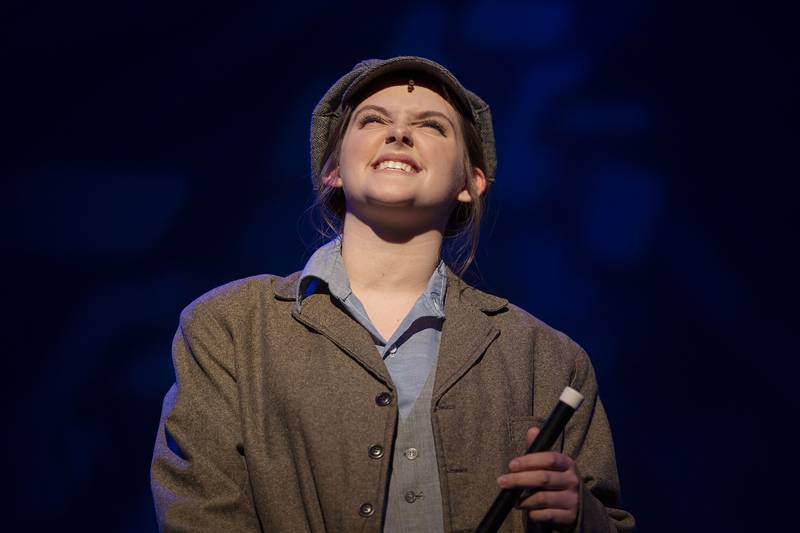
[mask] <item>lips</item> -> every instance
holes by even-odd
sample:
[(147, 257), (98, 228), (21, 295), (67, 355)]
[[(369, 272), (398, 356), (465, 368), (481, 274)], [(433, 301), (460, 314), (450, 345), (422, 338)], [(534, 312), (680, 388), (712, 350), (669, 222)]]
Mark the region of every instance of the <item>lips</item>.
[(372, 169), (388, 169), (413, 173), (419, 172), (422, 168), (414, 159), (407, 155), (403, 154), (390, 154), (381, 155), (372, 165)]

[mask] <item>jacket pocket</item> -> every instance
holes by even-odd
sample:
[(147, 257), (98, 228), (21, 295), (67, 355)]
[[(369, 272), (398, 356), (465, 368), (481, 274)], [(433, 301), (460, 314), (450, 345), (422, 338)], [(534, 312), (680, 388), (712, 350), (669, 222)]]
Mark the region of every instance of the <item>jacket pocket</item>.
[(541, 422), (537, 423), (537, 418), (530, 416), (512, 417), (507, 420), (508, 436), (508, 446), (512, 456), (515, 457), (523, 454), (527, 448), (526, 436), (527, 432), (530, 427), (540, 425)]
[[(514, 457), (524, 454), (528, 447), (526, 439), (528, 429), (533, 426), (540, 427), (544, 424), (545, 420), (541, 418), (532, 416), (524, 416), (522, 417), (512, 417), (507, 420), (509, 450)], [(563, 452), (564, 442), (564, 436), (562, 432), (550, 450)]]

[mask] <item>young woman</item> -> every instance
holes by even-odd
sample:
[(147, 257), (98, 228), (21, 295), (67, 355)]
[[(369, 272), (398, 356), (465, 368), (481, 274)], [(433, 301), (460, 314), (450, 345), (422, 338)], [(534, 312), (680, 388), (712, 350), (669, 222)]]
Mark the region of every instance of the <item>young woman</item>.
[[(172, 349), (177, 381), (166, 396), (151, 471), (158, 521), (164, 531), (469, 531), (476, 527), (500, 488), (519, 487), (532, 490), (504, 524), (504, 532), (542, 527), (562, 531), (631, 531), (632, 515), (616, 508), (619, 490), (612, 439), (589, 359), (577, 344), (506, 300), (472, 288), (459, 278), (474, 257), (483, 201), (496, 173), (490, 108), (442, 66), (420, 57), (363, 61), (331, 87), (312, 114), (311, 155), (318, 208), (335, 238), (315, 252), (302, 271), (284, 278), (268, 275), (240, 280), (211, 291), (184, 309)], [(567, 384), (587, 397), (552, 452), (521, 455)]]

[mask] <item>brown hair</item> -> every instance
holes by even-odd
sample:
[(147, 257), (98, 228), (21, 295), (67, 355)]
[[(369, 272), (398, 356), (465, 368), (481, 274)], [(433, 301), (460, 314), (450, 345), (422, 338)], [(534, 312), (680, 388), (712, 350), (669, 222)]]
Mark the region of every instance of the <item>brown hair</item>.
[[(458, 201), (450, 216), (445, 229), (442, 251), (443, 258), (450, 268), (459, 276), (463, 276), (475, 259), (479, 241), (481, 220), (485, 209), (485, 197), (488, 192), (488, 185), (483, 195), (477, 194), (473, 178), (473, 170), (476, 166), (485, 173), (486, 166), (481, 148), (481, 140), (474, 122), (466, 116), (443, 85), (438, 83), (437, 87), (445, 99), (456, 109), (464, 144), (464, 175), (472, 201), (467, 203)], [(319, 219), (315, 221), (316, 229), (323, 238), (330, 239), (341, 235), (346, 208), (343, 190), (339, 187), (334, 187), (326, 183), (325, 177), (338, 167), (343, 139), (356, 105), (348, 103), (344, 105), (339, 119), (332, 131), (331, 139), (322, 158), (324, 162), (318, 175), (313, 177), (315, 199), (311, 207), (317, 211)]]

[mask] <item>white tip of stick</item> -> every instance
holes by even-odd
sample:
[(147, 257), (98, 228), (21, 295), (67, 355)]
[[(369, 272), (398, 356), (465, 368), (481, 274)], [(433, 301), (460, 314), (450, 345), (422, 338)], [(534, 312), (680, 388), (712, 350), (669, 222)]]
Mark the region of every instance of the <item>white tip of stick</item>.
[(580, 392), (568, 386), (562, 392), (560, 397), (560, 401), (565, 403), (574, 409), (577, 409), (581, 404), (584, 399), (584, 396)]

